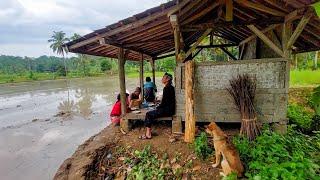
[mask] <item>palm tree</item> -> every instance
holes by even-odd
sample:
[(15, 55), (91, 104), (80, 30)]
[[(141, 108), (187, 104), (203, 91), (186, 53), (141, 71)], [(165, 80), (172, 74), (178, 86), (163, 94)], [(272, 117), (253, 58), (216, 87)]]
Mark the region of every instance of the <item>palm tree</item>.
[(67, 69), (65, 59), (65, 55), (67, 54), (67, 50), (64, 44), (70, 40), (64, 36), (67, 35), (62, 31), (57, 31), (59, 32), (53, 31), (53, 35), (50, 37), (52, 38), (47, 41), (52, 44), (50, 46), (50, 47), (53, 51), (53, 52), (63, 56), (64, 67), (65, 69), (66, 75), (67, 77)]
[[(80, 63), (82, 67), (84, 76), (87, 76), (88, 72), (87, 74), (86, 62), (87, 56), (83, 54), (77, 54), (80, 61)], [(72, 37), (69, 39), (73, 41), (78, 39), (82, 37), (78, 34), (76, 33), (74, 33)]]

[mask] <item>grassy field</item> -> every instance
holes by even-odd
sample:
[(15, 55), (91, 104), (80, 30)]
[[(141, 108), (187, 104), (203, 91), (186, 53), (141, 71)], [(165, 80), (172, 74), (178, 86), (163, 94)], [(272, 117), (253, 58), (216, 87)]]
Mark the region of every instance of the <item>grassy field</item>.
[[(27, 82), (33, 81), (50, 80), (61, 79), (66, 78), (62, 76), (58, 76), (54, 73), (33, 73), (32, 75), (28, 74), (19, 74), (21, 75), (15, 74), (9, 74), (11, 75), (5, 74), (0, 74), (0, 84), (8, 83), (12, 83)], [(126, 72), (126, 77), (131, 78), (139, 78), (139, 72), (128, 72), (127, 74)], [(71, 72), (71, 73), (68, 74), (68, 78), (77, 78), (84, 77), (80, 74)], [(103, 76), (106, 74), (100, 73), (96, 73), (94, 74), (90, 74), (90, 76), (95, 77)], [(164, 73), (165, 72), (156, 72), (156, 77), (162, 77)], [(152, 73), (150, 72), (145, 72), (144, 75), (144, 77), (150, 76), (152, 79)], [(118, 75), (113, 73), (112, 76), (118, 76)], [(173, 74), (172, 72), (169, 73)]]
[(291, 87), (302, 86), (311, 86), (320, 85), (320, 70), (313, 71), (311, 70), (300, 70), (302, 71), (296, 70), (292, 70), (290, 73), (290, 85)]

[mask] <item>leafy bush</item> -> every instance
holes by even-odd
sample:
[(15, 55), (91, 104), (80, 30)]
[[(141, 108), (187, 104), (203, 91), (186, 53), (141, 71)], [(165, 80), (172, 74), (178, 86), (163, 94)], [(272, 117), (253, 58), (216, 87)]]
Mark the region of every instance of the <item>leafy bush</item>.
[(318, 87), (314, 89), (310, 99), (309, 102), (310, 106), (314, 109), (315, 113), (320, 116), (320, 86), (318, 86)]
[(102, 62), (101, 60), (100, 68), (101, 66), (101, 71), (105, 72), (109, 70), (111, 70), (112, 66), (111, 62), (110, 62), (107, 60), (103, 60)]
[(292, 104), (288, 106), (288, 111), (287, 115), (289, 119), (289, 123), (291, 124), (295, 124), (297, 126), (297, 130), (298, 129), (305, 133), (308, 133), (312, 131), (312, 122), (313, 122), (311, 113), (307, 112), (302, 106), (294, 104)]
[[(151, 153), (151, 148), (150, 146), (146, 146), (142, 151), (137, 151), (139, 150), (134, 151), (134, 154), (137, 158), (138, 163), (132, 167), (132, 169), (129, 173), (127, 178), (130, 180), (131, 179), (137, 179), (141, 180), (146, 179), (154, 179), (152, 178), (159, 179), (164, 179), (166, 173), (165, 169), (161, 168), (160, 169), (161, 162), (162, 161), (158, 160), (157, 156)], [(125, 161), (129, 163), (133, 161), (131, 160), (127, 160)]]
[(312, 136), (305, 135), (289, 128), (289, 132), (285, 135), (281, 135), (271, 131), (267, 128), (265, 128), (260, 136), (257, 137), (255, 141), (250, 142), (245, 138), (239, 137), (235, 137), (233, 141), (239, 151), (241, 159), (245, 164), (246, 172), (245, 176), (251, 179), (314, 179), (319, 178), (320, 172), (319, 168), (320, 156), (320, 135)]
[(196, 138), (194, 144), (194, 149), (197, 156), (198, 157), (203, 160), (204, 160), (210, 156), (208, 155), (211, 155), (213, 151), (208, 145), (208, 143), (207, 136), (205, 132), (202, 132), (199, 137)]

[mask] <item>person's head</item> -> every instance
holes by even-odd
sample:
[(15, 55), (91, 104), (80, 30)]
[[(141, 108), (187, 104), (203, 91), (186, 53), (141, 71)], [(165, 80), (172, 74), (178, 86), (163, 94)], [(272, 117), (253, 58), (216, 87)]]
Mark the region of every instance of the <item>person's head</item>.
[(133, 92), (138, 95), (139, 94), (141, 93), (141, 88), (140, 87), (136, 87), (135, 91)]
[[(118, 94), (117, 97), (117, 101), (120, 101), (120, 94)], [(128, 95), (130, 94), (126, 93), (126, 97), (130, 96)]]
[(146, 82), (151, 82), (151, 78), (150, 77), (146, 77)]
[(172, 75), (166, 72), (162, 78), (162, 80), (161, 80), (164, 85), (171, 84), (172, 84)]

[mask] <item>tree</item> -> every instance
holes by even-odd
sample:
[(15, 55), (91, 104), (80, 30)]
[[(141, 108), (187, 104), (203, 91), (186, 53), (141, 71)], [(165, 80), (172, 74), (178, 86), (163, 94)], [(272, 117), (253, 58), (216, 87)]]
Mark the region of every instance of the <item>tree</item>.
[(316, 51), (315, 54), (314, 63), (314, 67), (313, 67), (316, 71), (317, 69), (318, 59), (319, 55), (319, 51)]
[[(84, 54), (77, 54), (80, 61), (79, 61), (82, 67), (82, 69), (84, 76), (87, 76), (88, 74), (87, 62), (88, 56)], [(78, 39), (82, 37), (79, 35), (80, 34), (74, 33), (72, 37), (69, 39), (73, 41)]]
[(112, 66), (111, 62), (107, 60), (102, 60), (100, 65), (101, 69), (101, 71), (105, 72), (109, 70), (111, 70)]
[(64, 36), (67, 35), (62, 31), (57, 31), (59, 32), (53, 31), (53, 35), (50, 37), (52, 38), (47, 41), (52, 44), (50, 46), (50, 47), (53, 51), (53, 52), (63, 56), (64, 68), (66, 76), (67, 74), (67, 69), (65, 59), (65, 55), (67, 54), (67, 50), (64, 44), (70, 40)]

